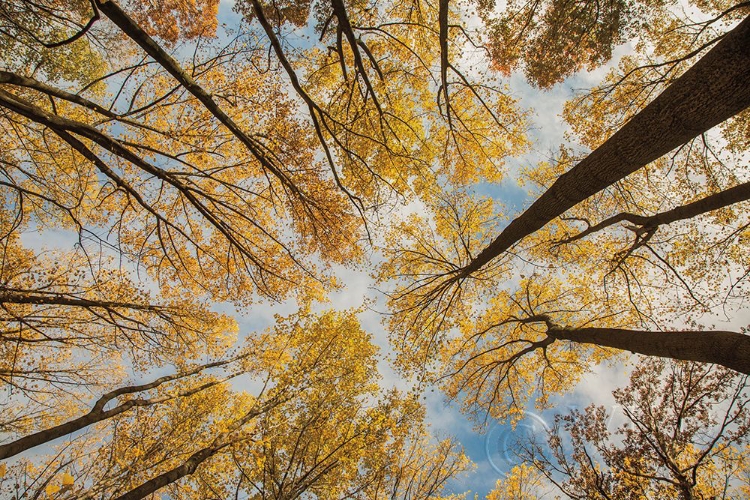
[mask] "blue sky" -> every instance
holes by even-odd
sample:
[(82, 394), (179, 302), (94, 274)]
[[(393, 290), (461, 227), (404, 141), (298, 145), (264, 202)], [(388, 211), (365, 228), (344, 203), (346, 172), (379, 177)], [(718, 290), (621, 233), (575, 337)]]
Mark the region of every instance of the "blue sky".
[[(556, 399), (551, 409), (543, 412), (528, 407), (528, 416), (515, 428), (492, 421), (480, 429), (459, 411), (457, 404), (448, 402), (438, 390), (428, 391), (425, 395), (429, 423), (434, 434), (440, 438), (452, 436), (458, 440), (475, 465), (473, 472), (449, 482), (448, 490), (455, 493), (471, 491), (470, 498), (476, 493), (482, 499), (515, 463), (511, 452), (501, 443), (510, 443), (518, 433), (543, 432), (543, 422), (550, 426), (556, 412), (566, 412), (573, 408), (584, 407), (593, 402), (607, 406), (612, 403), (611, 390), (627, 382), (626, 371), (621, 367), (600, 366), (589, 376), (585, 378), (574, 392)], [(531, 111), (531, 150), (522, 157), (507, 159), (507, 176), (498, 184), (482, 184), (477, 190), (478, 194), (490, 196), (502, 202), (510, 217), (522, 211), (532, 200), (528, 193), (518, 182), (518, 172), (543, 160), (547, 160), (564, 140), (565, 125), (560, 115), (565, 101), (571, 97), (574, 89), (590, 86), (605, 74), (605, 67), (593, 73), (581, 73), (547, 91), (540, 91), (530, 86), (521, 75), (513, 75), (509, 82), (511, 92), (520, 102), (521, 106)], [(340, 309), (359, 307), (366, 298), (374, 299), (376, 311), (385, 311), (383, 299), (373, 290), (374, 282), (368, 275), (368, 270), (357, 271), (341, 268), (339, 274), (346, 289), (331, 295), (328, 306)], [(256, 308), (239, 314), (241, 329), (246, 331), (272, 326), (274, 312), (285, 314), (294, 312), (294, 304), (289, 303), (278, 306)], [(359, 315), (363, 327), (372, 334), (384, 357), (390, 352), (386, 332), (381, 323), (382, 317), (372, 309)], [(409, 382), (402, 379), (385, 360), (379, 364), (384, 386), (409, 387)], [(231, 8), (232, 1), (221, 0), (219, 20), (230, 26), (240, 20)], [(626, 51), (625, 47), (617, 52), (617, 57)]]
[[(436, 390), (425, 394), (425, 403), (428, 409), (428, 420), (435, 435), (441, 438), (451, 436), (456, 437), (476, 466), (475, 470), (466, 476), (457, 478), (450, 483), (449, 490), (456, 493), (470, 491), (483, 497), (515, 462), (507, 459), (510, 455), (499, 443), (520, 432), (539, 431), (539, 426), (529, 426), (528, 422), (551, 422), (553, 412), (536, 412), (533, 408), (529, 409), (529, 417), (515, 429), (490, 421), (485, 428), (479, 428), (457, 409), (457, 405), (446, 402), (442, 394)], [(524, 107), (532, 109), (533, 123), (531, 133), (533, 145), (529, 153), (521, 157), (508, 160), (508, 175), (501, 183), (480, 185), (478, 192), (502, 201), (510, 215), (521, 212), (530, 201), (529, 194), (517, 183), (517, 171), (547, 157), (562, 141), (565, 128), (560, 116), (563, 103), (571, 94), (570, 85), (564, 84), (546, 92), (537, 91), (528, 85), (522, 77), (515, 76), (510, 80), (511, 88)], [(381, 323), (382, 317), (376, 312), (385, 310), (383, 300), (373, 289), (374, 284), (367, 270), (359, 271), (341, 268), (339, 274), (347, 288), (331, 295), (330, 304), (319, 306), (340, 309), (360, 307), (365, 298), (376, 299), (375, 307), (359, 315), (364, 328), (373, 334), (375, 343), (380, 346), (383, 357), (380, 367), (384, 386), (407, 388), (410, 384), (396, 373), (385, 360), (390, 350), (386, 333)], [(273, 326), (275, 313), (285, 315), (295, 312), (297, 305), (290, 301), (280, 304), (263, 304), (248, 310), (236, 310), (230, 305), (217, 305), (216, 309), (235, 315), (240, 324), (241, 332), (258, 331)], [(48, 230), (41, 233), (29, 231), (23, 235), (23, 243), (30, 248), (72, 248), (76, 241), (71, 232)], [(230, 26), (239, 22), (239, 16), (232, 11), (230, 2), (221, 1), (219, 21)], [(594, 393), (605, 398), (621, 377), (609, 376), (605, 385), (600, 377)], [(575, 393), (559, 400), (559, 407), (566, 409), (577, 399)], [(586, 397), (592, 392), (589, 387)], [(158, 375), (151, 373), (147, 378)]]
[[(627, 383), (628, 369), (623, 363), (594, 367), (572, 392), (554, 399), (551, 409), (543, 411), (527, 408), (527, 417), (515, 429), (492, 421), (483, 428), (479, 428), (457, 409), (457, 405), (447, 402), (439, 391), (427, 392), (425, 402), (428, 409), (428, 420), (434, 433), (440, 437), (455, 436), (476, 465), (474, 472), (450, 482), (449, 489), (457, 493), (470, 490), (482, 498), (515, 462), (507, 446), (515, 436), (531, 433), (538, 434), (551, 424), (555, 413), (581, 408), (593, 403), (605, 405), (613, 415), (612, 425), (617, 425), (617, 412), (610, 391)], [(539, 91), (527, 84), (522, 76), (514, 75), (509, 82), (512, 91), (523, 107), (532, 109), (532, 126), (530, 134), (533, 144), (530, 153), (508, 161), (508, 175), (500, 184), (484, 184), (478, 188), (479, 194), (488, 195), (502, 202), (510, 217), (522, 211), (531, 201), (531, 196), (517, 182), (518, 171), (550, 156), (564, 140), (565, 125), (560, 116), (563, 104), (572, 94), (574, 89), (587, 87), (599, 80), (607, 67), (592, 73), (581, 73), (548, 91)], [(329, 307), (340, 309), (359, 307), (367, 297), (375, 300), (374, 308), (359, 315), (364, 328), (373, 334), (375, 343), (380, 346), (384, 359), (380, 365), (384, 386), (408, 387), (409, 382), (402, 379), (385, 360), (390, 350), (386, 333), (381, 323), (382, 318), (377, 312), (385, 309), (382, 298), (373, 290), (374, 283), (367, 270), (357, 271), (341, 268), (339, 274), (346, 288), (331, 295)], [(265, 329), (273, 325), (273, 314), (289, 314), (297, 309), (293, 302), (279, 304), (262, 304), (249, 310), (235, 311), (231, 306), (216, 306), (225, 312), (236, 313), (242, 331), (247, 332)], [(44, 245), (70, 248), (74, 242), (66, 232), (47, 232), (43, 234), (30, 232), (24, 235), (24, 244), (31, 248), (39, 248)], [(239, 17), (231, 11), (231, 2), (222, 1), (219, 20), (229, 25), (238, 22)], [(623, 46), (616, 53), (616, 58), (628, 52), (629, 46)], [(743, 324), (742, 318), (735, 323)]]

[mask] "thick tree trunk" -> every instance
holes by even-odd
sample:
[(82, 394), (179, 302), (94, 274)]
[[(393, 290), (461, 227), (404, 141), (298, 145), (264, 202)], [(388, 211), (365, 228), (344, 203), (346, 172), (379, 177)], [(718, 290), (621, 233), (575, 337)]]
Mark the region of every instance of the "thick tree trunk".
[(750, 16), (744, 20), (690, 69), (604, 143), (576, 166), (563, 175), (522, 214), (511, 222), (493, 242), (459, 272), (460, 276), (467, 276), (506, 251), (520, 240), (536, 231), (577, 204), (750, 106)]
[(610, 328), (590, 328), (570, 329), (555, 327), (548, 329), (548, 334), (555, 339), (621, 349), (644, 355), (717, 364), (745, 374), (750, 374), (750, 335), (728, 331), (682, 331), (658, 332), (640, 331)]

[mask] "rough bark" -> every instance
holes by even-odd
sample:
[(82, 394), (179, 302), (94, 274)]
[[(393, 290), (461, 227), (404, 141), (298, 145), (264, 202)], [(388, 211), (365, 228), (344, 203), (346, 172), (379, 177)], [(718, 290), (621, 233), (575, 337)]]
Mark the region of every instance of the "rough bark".
[(439, 34), (440, 56), (440, 78), (441, 86), (437, 93), (438, 105), (440, 102), (440, 94), (442, 91), (446, 117), (450, 128), (452, 129), (452, 123), (447, 73), (449, 67), (448, 44), (448, 24), (449, 0), (439, 0)]
[(611, 328), (590, 328), (570, 329), (555, 327), (548, 329), (548, 335), (557, 340), (564, 340), (626, 350), (643, 355), (702, 362), (720, 365), (744, 374), (750, 374), (750, 335), (728, 331), (679, 331), (659, 332), (641, 331)]
[(475, 259), (457, 272), (461, 278), (480, 269), (494, 258), (502, 254), (523, 238), (533, 233), (577, 204), (750, 106), (750, 16), (723, 37), (717, 45), (602, 145), (569, 171), (564, 174), (523, 213), (515, 219)]

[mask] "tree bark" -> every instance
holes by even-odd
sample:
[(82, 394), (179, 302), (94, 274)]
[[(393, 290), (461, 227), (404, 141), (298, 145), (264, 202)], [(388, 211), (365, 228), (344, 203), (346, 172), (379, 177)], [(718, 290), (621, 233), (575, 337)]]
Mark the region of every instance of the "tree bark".
[(577, 204), (750, 106), (750, 16), (729, 33), (709, 52), (603, 144), (569, 171), (564, 174), (523, 213), (512, 221), (479, 255), (457, 272), (461, 278), (478, 270), (525, 237), (533, 233)]
[(721, 365), (741, 373), (750, 374), (750, 335), (728, 331), (677, 331), (661, 332), (641, 331), (611, 328), (591, 328), (569, 329), (558, 327), (548, 329), (547, 334), (555, 339), (627, 350), (638, 354)]
[(235, 433), (251, 420), (266, 412), (291, 398), (281, 398), (277, 397), (268, 401), (264, 406), (257, 407), (247, 413), (227, 430), (218, 435), (210, 444), (192, 454), (185, 462), (147, 481), (118, 497), (114, 500), (139, 500), (158, 491), (159, 489), (194, 473), (198, 466), (227, 447), (246, 438), (237, 437)]
[(68, 306), (86, 308), (95, 308), (112, 309), (119, 308), (143, 311), (158, 312), (164, 311), (169, 309), (168, 307), (146, 304), (141, 304), (115, 301), (95, 300), (66, 295), (62, 293), (39, 293), (23, 290), (9, 290), (0, 286), (0, 305), (5, 304), (57, 305), (60, 306)]
[[(711, 195), (691, 203), (645, 218), (643, 225), (647, 227), (652, 227), (669, 224), (679, 220), (683, 220), (691, 218), (750, 199), (750, 182), (746, 182), (723, 191)], [(750, 86), (750, 80), (746, 83)]]
[(0, 460), (12, 457), (22, 452), (85, 428), (90, 425), (110, 418), (126, 411), (137, 404), (137, 400), (131, 400), (119, 406), (107, 411), (92, 411), (80, 417), (64, 423), (35, 433), (16, 440), (10, 443), (0, 446)]

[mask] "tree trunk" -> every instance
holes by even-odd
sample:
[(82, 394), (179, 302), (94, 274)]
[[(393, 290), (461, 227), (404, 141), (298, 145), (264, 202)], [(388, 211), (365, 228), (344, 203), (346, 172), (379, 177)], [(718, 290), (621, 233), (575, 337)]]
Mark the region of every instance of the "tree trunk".
[(640, 331), (610, 328), (591, 328), (569, 329), (558, 327), (548, 329), (548, 335), (557, 340), (564, 340), (626, 350), (644, 355), (716, 364), (721, 365), (741, 373), (750, 374), (750, 335), (727, 331), (681, 331), (659, 332)]
[(110, 410), (104, 411), (92, 411), (83, 416), (64, 423), (32, 434), (0, 446), (0, 460), (6, 459), (22, 452), (40, 445), (68, 435), (85, 428), (92, 424), (105, 420), (124, 412), (136, 405), (136, 401), (129, 401), (124, 404)]
[(32, 291), (20, 290), (9, 290), (0, 286), (0, 304), (16, 304), (49, 305), (68, 306), (84, 308), (92, 308), (113, 309), (117, 308), (153, 312), (161, 312), (169, 309), (168, 307), (155, 305), (113, 301), (109, 301), (84, 298), (66, 295), (62, 293), (48, 292), (50, 293), (36, 293)]
[(628, 228), (639, 233), (648, 230), (653, 230), (662, 225), (667, 225), (680, 220), (685, 220), (744, 201), (750, 200), (750, 181), (723, 191), (719, 192), (685, 205), (679, 206), (667, 211), (658, 213), (651, 216), (638, 215), (629, 213), (620, 213), (605, 220), (569, 238), (563, 239), (558, 244), (567, 244), (582, 239), (617, 223), (627, 221), (641, 228)]
[(118, 497), (116, 500), (139, 500), (154, 493), (158, 490), (182, 478), (193, 474), (199, 465), (222, 449), (230, 444), (229, 442), (220, 442), (220, 443), (204, 448), (195, 453), (186, 461), (180, 465), (146, 482)]
[(521, 240), (539, 229), (577, 204), (750, 106), (750, 16), (729, 33), (708, 53), (603, 144), (577, 165), (564, 174), (523, 213), (512, 221), (493, 242), (458, 273), (464, 277), (479, 269)]
[(672, 223), (679, 220), (683, 220), (691, 218), (750, 199), (750, 181), (711, 195), (686, 205), (677, 207), (671, 210), (646, 218), (644, 225), (653, 227)]
[(154, 493), (163, 487), (193, 474), (198, 466), (227, 447), (250, 438), (240, 437), (236, 434), (250, 421), (292, 398), (293, 397), (284, 397), (282, 391), (261, 406), (253, 408), (225, 431), (221, 433), (208, 445), (192, 454), (185, 462), (147, 481), (118, 497), (114, 500), (139, 500)]
[[(0, 460), (8, 458), (27, 450), (83, 429), (92, 424), (103, 421), (125, 412), (136, 406), (150, 406), (173, 398), (164, 396), (149, 399), (137, 398), (126, 401), (107, 410), (104, 409), (108, 403), (123, 395), (134, 394), (157, 388), (164, 383), (189, 377), (198, 374), (204, 370), (224, 366), (249, 356), (248, 352), (230, 359), (207, 363), (196, 367), (192, 369), (161, 377), (144, 384), (120, 387), (105, 394), (99, 398), (90, 412), (77, 418), (50, 428), (44, 429), (6, 444), (0, 445)], [(202, 391), (223, 382), (227, 379), (208, 382), (188, 390), (179, 391), (175, 397), (187, 397)]]

